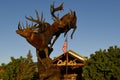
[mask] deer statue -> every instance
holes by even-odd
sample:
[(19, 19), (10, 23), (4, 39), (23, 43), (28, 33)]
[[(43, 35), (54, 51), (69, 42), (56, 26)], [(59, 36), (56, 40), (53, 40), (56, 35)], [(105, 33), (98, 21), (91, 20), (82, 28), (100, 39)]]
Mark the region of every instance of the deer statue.
[[(38, 53), (37, 51), (44, 51), (46, 58), (49, 58), (49, 54), (48, 50), (49, 46), (48, 46), (51, 42), (51, 40), (53, 36), (58, 30), (58, 26), (52, 26), (48, 23), (43, 21), (42, 16), (40, 20), (40, 15), (39, 17), (37, 10), (36, 13), (37, 19), (35, 19), (32, 17), (27, 17), (25, 18), (33, 22), (34, 22), (38, 23), (34, 25), (28, 25), (27, 21), (26, 23), (26, 27), (25, 28), (23, 24), (21, 27), (20, 21), (18, 25), (18, 30), (16, 30), (16, 33), (20, 35), (26, 39), (30, 44), (36, 48), (36, 54), (37, 53)], [(40, 56), (37, 54), (37, 57), (40, 59), (38, 60), (42, 60), (38, 57)]]
[(51, 10), (51, 14), (53, 18), (54, 22), (52, 25), (53, 26), (58, 26), (59, 28), (59, 29), (55, 34), (54, 33), (55, 37), (51, 45), (52, 47), (53, 45), (60, 35), (61, 33), (65, 33), (64, 34), (65, 37), (67, 33), (70, 29), (73, 29), (73, 31), (71, 35), (71, 40), (73, 37), (73, 35), (77, 27), (76, 25), (77, 19), (75, 11), (71, 11), (70, 9), (70, 12), (65, 15), (61, 18), (59, 20), (59, 17), (58, 17), (53, 13), (60, 10), (63, 10), (63, 2), (59, 7), (55, 8), (54, 9), (54, 5), (55, 4), (51, 5), (51, 9), (49, 10)]

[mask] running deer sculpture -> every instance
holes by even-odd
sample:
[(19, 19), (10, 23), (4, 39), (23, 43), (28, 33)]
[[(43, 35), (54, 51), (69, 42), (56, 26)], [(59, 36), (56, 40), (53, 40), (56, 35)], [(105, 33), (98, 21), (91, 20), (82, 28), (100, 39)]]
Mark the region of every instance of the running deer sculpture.
[(53, 26), (58, 26), (59, 30), (54, 34), (55, 36), (55, 37), (51, 45), (52, 47), (53, 45), (60, 35), (61, 33), (65, 33), (64, 34), (65, 37), (67, 33), (70, 29), (73, 29), (73, 32), (71, 34), (71, 40), (73, 37), (73, 35), (77, 27), (76, 25), (77, 19), (75, 11), (71, 11), (70, 9), (70, 12), (66, 14), (61, 18), (59, 20), (59, 17), (58, 17), (54, 14), (56, 11), (63, 10), (63, 2), (59, 7), (55, 8), (54, 9), (54, 5), (55, 4), (51, 5), (51, 9), (49, 10), (51, 10), (51, 14), (53, 18), (54, 22), (52, 25)]

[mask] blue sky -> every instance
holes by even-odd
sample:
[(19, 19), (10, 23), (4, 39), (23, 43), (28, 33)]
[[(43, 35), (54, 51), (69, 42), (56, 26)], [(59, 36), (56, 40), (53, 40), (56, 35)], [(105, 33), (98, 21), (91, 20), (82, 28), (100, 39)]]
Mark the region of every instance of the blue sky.
[[(110, 45), (111, 46), (117, 45), (119, 48), (120, 46), (120, 0), (68, 0), (70, 1), (66, 0), (0, 0), (0, 64), (9, 62), (11, 56), (15, 57), (17, 58), (21, 56), (25, 57), (30, 49), (33, 56), (34, 61), (36, 61), (36, 59), (35, 48), (28, 43), (25, 39), (17, 34), (16, 33), (18, 22), (20, 21), (25, 23), (26, 21), (25, 16), (31, 16), (35, 17), (35, 10), (39, 10), (37, 11), (41, 14), (43, 11), (44, 15), (45, 21), (49, 22), (51, 25), (53, 22), (52, 18), (51, 20), (50, 7), (50, 3), (51, 5), (54, 1), (55, 2), (55, 6), (57, 6), (63, 2), (64, 2), (64, 11), (58, 12), (60, 15), (61, 17), (71, 9), (75, 11), (76, 11), (77, 17), (77, 29), (72, 40), (71, 41), (70, 36), (71, 30), (68, 34), (68, 49), (74, 50), (76, 52), (83, 56), (85, 56), (89, 57), (90, 54), (100, 49), (108, 49)], [(62, 51), (62, 47), (65, 39), (62, 34), (55, 44), (53, 48), (54, 48), (54, 51), (52, 52), (50, 57), (52, 58), (58, 56), (63, 53)]]

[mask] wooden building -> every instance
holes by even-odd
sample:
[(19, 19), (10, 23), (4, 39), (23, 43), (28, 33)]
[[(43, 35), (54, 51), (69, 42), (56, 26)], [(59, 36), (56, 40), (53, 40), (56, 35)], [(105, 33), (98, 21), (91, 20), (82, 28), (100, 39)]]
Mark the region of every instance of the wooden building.
[(87, 59), (84, 57), (83, 57), (75, 52), (71, 50), (67, 51), (67, 52), (62, 54), (54, 59), (53, 62), (54, 65), (59, 67), (62, 75), (62, 80), (82, 80), (82, 68), (85, 64)]

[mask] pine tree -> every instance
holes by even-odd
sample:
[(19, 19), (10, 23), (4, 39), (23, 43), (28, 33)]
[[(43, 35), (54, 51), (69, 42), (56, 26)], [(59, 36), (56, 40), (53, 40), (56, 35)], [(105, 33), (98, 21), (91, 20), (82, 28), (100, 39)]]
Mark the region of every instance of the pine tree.
[(30, 50), (29, 51), (27, 57), (28, 58), (23, 58), (22, 56), (18, 58), (11, 57), (11, 61), (7, 64), (5, 64), (1, 66), (4, 70), (4, 73), (0, 74), (0, 77), (4, 80), (31, 80), (35, 72), (36, 67), (33, 61), (32, 60), (32, 56)]
[(115, 47), (109, 47), (109, 49), (107, 50), (103, 50), (99, 49), (101, 50), (95, 52), (95, 54), (91, 54), (90, 57), (87, 62), (85, 68), (84, 66), (83, 74), (85, 78), (85, 80), (120, 80), (120, 75), (119, 77), (120, 73), (120, 68), (119, 70), (120, 64), (120, 47), (119, 49), (116, 45)]

